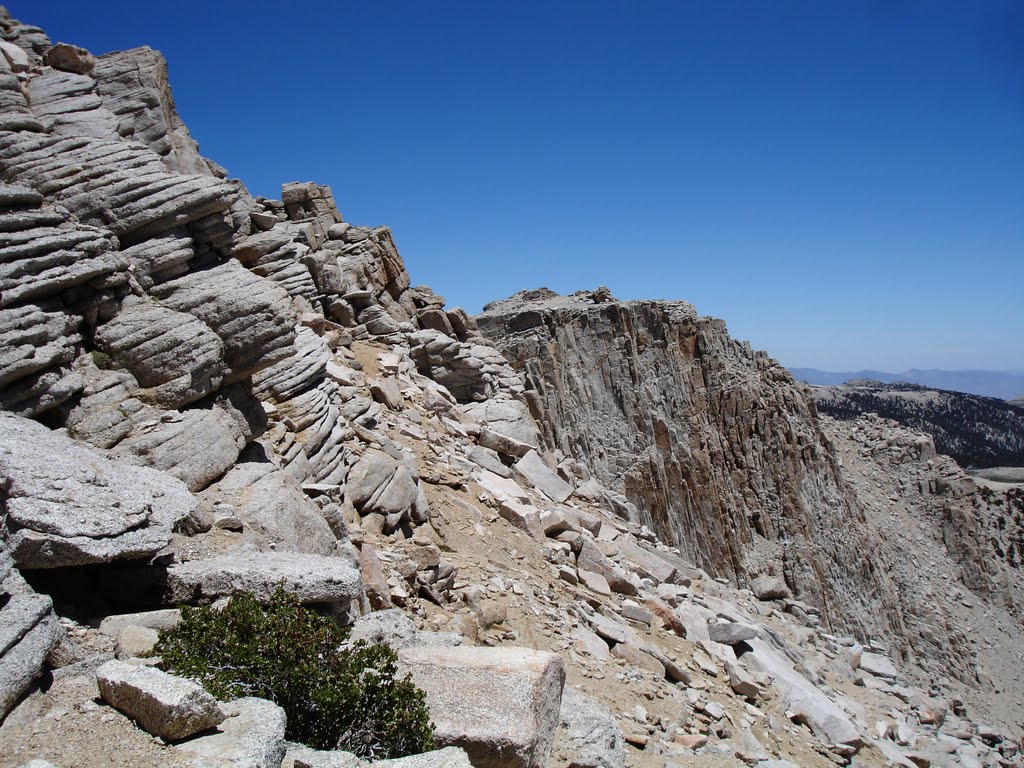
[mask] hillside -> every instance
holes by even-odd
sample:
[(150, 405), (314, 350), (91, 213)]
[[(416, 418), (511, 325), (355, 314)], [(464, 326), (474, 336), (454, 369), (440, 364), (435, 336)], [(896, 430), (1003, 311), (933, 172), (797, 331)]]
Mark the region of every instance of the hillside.
[[(288, 182), (277, 199), (257, 197), (202, 155), (174, 110), (165, 61), (148, 47), (95, 56), (0, 13), (0, 612), (0, 768), (72, 766), (479, 768), (594, 768), (1022, 765), (1024, 693), (1024, 507), (1020, 489), (980, 489), (925, 436), (874, 416), (843, 423), (821, 415), (788, 371), (682, 301), (619, 302), (604, 288), (563, 297), (546, 290), (521, 292), (473, 317), (411, 280), (391, 229), (344, 222), (328, 186)], [(159, 632), (180, 624), (184, 606), (220, 605), (241, 589), (266, 602), (279, 585), (359, 638), (391, 645), (398, 667), (424, 690), (439, 750), (393, 762), (288, 741), (285, 712), (260, 689), (220, 702), (182, 676), (160, 672), (151, 656)]]
[(904, 382), (888, 383), (861, 379), (836, 387), (813, 387), (812, 392), (819, 410), (836, 418), (849, 420), (866, 413), (875, 413), (932, 436), (938, 452), (951, 456), (963, 467), (986, 468), (1005, 466), (1024, 466), (1024, 413), (1009, 403), (1000, 400), (957, 392), (932, 389)]

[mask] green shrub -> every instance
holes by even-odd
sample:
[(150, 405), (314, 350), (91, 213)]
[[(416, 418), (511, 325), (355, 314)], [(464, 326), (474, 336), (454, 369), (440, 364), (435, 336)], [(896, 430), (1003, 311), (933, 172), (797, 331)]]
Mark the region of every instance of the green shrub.
[(343, 749), (361, 756), (385, 760), (433, 749), (433, 730), (423, 693), (407, 677), (397, 678), (396, 655), (388, 646), (356, 642), (350, 649), (337, 650), (347, 638), (348, 630), (300, 605), (296, 598), (279, 587), (265, 609), (248, 593), (236, 593), (221, 612), (208, 607), (182, 609), (182, 621), (173, 629), (162, 633), (156, 651), (165, 670), (196, 680), (220, 700), (252, 695), (276, 702), (287, 714), (287, 738), (320, 749)]
[(112, 359), (108, 354), (94, 349), (90, 354), (96, 367), (102, 370), (110, 370), (113, 366)]

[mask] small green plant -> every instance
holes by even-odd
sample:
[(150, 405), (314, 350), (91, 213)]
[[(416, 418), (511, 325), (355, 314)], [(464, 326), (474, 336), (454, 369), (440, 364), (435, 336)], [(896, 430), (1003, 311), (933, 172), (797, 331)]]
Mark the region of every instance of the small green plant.
[(407, 677), (398, 678), (395, 653), (386, 645), (368, 645), (362, 640), (345, 649), (338, 650), (349, 634), (333, 621), (301, 606), (293, 595), (278, 587), (266, 608), (260, 605), (251, 593), (236, 593), (221, 612), (208, 607), (182, 608), (182, 620), (174, 629), (162, 632), (156, 650), (164, 670), (194, 679), (220, 700), (252, 695), (276, 702), (287, 714), (287, 737), (318, 749), (342, 749), (367, 758), (390, 759), (433, 749), (433, 730), (423, 692)]
[(113, 366), (111, 356), (101, 351), (95, 350), (89, 353), (96, 367), (102, 370), (110, 370)]

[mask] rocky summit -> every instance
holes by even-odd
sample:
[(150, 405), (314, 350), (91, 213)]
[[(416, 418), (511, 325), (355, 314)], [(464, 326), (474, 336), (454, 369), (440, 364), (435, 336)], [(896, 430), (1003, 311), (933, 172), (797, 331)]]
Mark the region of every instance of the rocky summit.
[[(543, 289), (521, 292), (473, 317), (410, 279), (390, 229), (345, 222), (328, 187), (310, 182), (284, 184), (279, 199), (256, 198), (199, 150), (175, 111), (165, 61), (148, 47), (99, 56), (0, 14), (0, 766), (422, 766), (613, 768), (621, 766), (1023, 766), (1024, 708), (1024, 503), (1019, 483), (977, 483), (924, 434), (872, 413), (841, 422), (819, 413), (810, 392), (767, 355), (729, 337), (722, 321), (700, 316), (684, 301), (617, 301), (604, 287), (563, 297)], [(266, 602), (279, 586), (366, 640), (393, 646), (400, 670), (422, 688), (436, 734), (432, 752), (382, 762), (288, 742), (285, 711), (258, 693), (220, 702), (194, 682), (156, 668), (150, 655), (160, 633), (181, 622), (181, 606), (219, 604), (241, 589)]]

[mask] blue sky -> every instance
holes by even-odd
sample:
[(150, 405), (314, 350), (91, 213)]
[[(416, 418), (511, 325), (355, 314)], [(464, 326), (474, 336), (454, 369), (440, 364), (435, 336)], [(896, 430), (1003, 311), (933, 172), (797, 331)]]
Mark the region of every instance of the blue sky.
[(177, 107), (203, 150), (258, 195), (277, 196), (282, 181), (313, 180), (331, 185), (345, 218), (361, 225), (390, 224), (413, 279), (472, 311), (517, 290), (545, 285), (562, 293), (607, 284), (618, 298), (683, 298), (728, 323), (731, 332), (790, 365), (833, 369), (1024, 368), (1024, 3), (1015, 0), (834, 2), (816, 0), (636, 2), (473, 2), (425, 0), (366, 2), (81, 2), (7, 0), (12, 15), (98, 53), (147, 43), (167, 55)]

